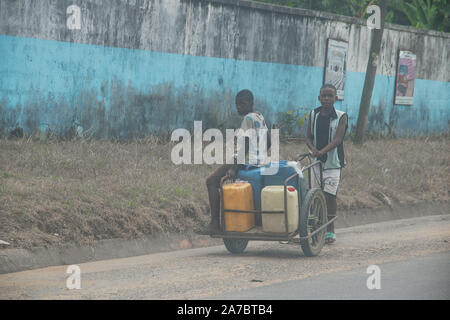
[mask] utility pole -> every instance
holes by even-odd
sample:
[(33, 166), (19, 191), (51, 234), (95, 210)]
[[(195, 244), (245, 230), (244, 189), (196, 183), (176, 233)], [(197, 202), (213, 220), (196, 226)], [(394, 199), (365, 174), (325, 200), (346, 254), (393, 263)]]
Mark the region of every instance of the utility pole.
[(385, 21), (384, 22), (387, 10), (387, 0), (380, 0), (380, 29), (376, 28), (372, 29), (372, 35), (369, 53), (369, 57), (367, 65), (363, 90), (361, 98), (360, 107), (356, 129), (356, 133), (354, 139), (354, 144), (361, 145), (363, 144), (367, 121), (370, 108), (370, 103), (372, 95), (375, 79), (381, 44)]

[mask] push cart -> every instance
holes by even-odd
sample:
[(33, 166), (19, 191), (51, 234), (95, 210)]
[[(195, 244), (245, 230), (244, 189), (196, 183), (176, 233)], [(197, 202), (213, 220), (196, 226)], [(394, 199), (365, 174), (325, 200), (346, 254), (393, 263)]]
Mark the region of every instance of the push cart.
[[(304, 158), (309, 158), (309, 164), (301, 168), (301, 173), (308, 171), (308, 188), (306, 194), (299, 205), (299, 220), (298, 227), (295, 231), (289, 232), (288, 226), (287, 201), (287, 192), (288, 184), (292, 179), (300, 177), (298, 172), (286, 178), (284, 182), (284, 210), (274, 211), (250, 210), (235, 210), (224, 208), (223, 193), (223, 185), (230, 178), (222, 177), (220, 185), (221, 203), (219, 232), (211, 235), (214, 238), (222, 238), (228, 251), (234, 254), (242, 253), (250, 240), (263, 241), (278, 241), (285, 244), (292, 244), (299, 245), (306, 256), (315, 256), (319, 254), (325, 242), (326, 227), (335, 221), (337, 216), (327, 222), (327, 209), (325, 196), (323, 192), (322, 177), (323, 172), (322, 163), (317, 160), (313, 162), (309, 153), (298, 155), (297, 163), (300, 163)], [(245, 213), (257, 215), (266, 214), (284, 214), (285, 228), (286, 231), (281, 233), (265, 232), (259, 227), (255, 227), (246, 232), (226, 231), (224, 215), (225, 212)], [(320, 169), (320, 188), (311, 188), (311, 169), (318, 164)]]

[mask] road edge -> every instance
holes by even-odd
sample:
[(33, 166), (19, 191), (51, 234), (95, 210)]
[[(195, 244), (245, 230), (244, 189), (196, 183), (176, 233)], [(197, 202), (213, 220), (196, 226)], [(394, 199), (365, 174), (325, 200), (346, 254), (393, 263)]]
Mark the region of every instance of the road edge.
[[(137, 239), (112, 239), (95, 241), (92, 245), (78, 246), (68, 244), (64, 245), (26, 249), (0, 249), (0, 274), (9, 273), (60, 265), (68, 265), (102, 260), (115, 259), (178, 250), (212, 246), (222, 244), (221, 239), (213, 239), (207, 236), (192, 234), (168, 234)], [(336, 222), (336, 229), (386, 221), (443, 214), (449, 214), (449, 201), (438, 201), (436, 202), (423, 202), (411, 204), (397, 204), (392, 208), (387, 206), (373, 209), (368, 208), (338, 212), (339, 218)]]

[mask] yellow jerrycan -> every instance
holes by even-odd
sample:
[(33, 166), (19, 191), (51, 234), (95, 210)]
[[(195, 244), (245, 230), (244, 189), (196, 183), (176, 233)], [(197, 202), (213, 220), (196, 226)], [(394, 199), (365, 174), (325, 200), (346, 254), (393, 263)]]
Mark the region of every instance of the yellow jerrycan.
[(223, 185), (223, 201), (224, 209), (225, 231), (235, 231), (244, 232), (252, 229), (255, 225), (255, 215), (252, 213), (247, 213), (227, 212), (226, 209), (237, 210), (254, 210), (252, 187), (250, 183), (243, 181), (237, 181), (234, 183)]
[[(261, 207), (263, 211), (277, 211), (284, 210), (284, 186), (278, 185), (271, 186), (267, 186), (263, 188), (261, 198)], [(298, 226), (299, 213), (298, 198), (297, 190), (293, 187), (289, 186), (287, 188), (287, 204), (288, 226), (288, 231), (289, 233), (297, 230)], [(286, 233), (285, 214), (262, 214), (262, 227), (264, 232), (273, 233)]]

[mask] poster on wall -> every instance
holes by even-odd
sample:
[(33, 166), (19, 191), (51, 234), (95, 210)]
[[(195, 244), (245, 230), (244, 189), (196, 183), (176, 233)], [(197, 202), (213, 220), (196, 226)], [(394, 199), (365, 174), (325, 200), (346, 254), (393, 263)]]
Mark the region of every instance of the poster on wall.
[(414, 84), (416, 61), (416, 55), (409, 51), (405, 51), (399, 50), (396, 79), (395, 92), (395, 99), (394, 104), (399, 105), (413, 105)]
[(328, 39), (327, 46), (326, 59), (324, 77), (324, 84), (332, 84), (336, 87), (337, 91), (337, 95), (339, 100), (344, 100), (344, 92), (346, 76), (346, 63), (348, 48), (348, 42), (332, 39)]

